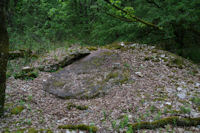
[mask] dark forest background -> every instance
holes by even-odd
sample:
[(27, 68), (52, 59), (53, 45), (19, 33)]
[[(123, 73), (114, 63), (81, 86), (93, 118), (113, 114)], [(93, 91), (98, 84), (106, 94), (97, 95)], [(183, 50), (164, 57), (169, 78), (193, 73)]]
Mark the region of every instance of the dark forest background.
[(7, 24), (10, 40), (10, 50), (25, 49), (42, 50), (59, 44), (72, 43), (79, 43), (83, 45), (105, 45), (113, 42), (124, 41), (138, 43), (144, 43), (157, 46), (161, 48), (175, 53), (191, 60), (199, 64), (200, 60), (200, 1), (198, 0), (150, 0), (74, 0), (10, 0), (8, 5), (7, 20)]

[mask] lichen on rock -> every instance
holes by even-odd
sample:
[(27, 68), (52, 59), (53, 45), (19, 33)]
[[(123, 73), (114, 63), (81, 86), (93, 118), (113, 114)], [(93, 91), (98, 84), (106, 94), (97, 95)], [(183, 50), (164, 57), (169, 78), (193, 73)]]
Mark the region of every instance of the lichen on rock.
[(118, 53), (111, 51), (113, 50), (101, 49), (103, 50), (98, 50), (93, 52), (89, 55), (82, 59), (76, 62), (53, 74), (51, 78), (47, 80), (48, 81), (44, 83), (44, 90), (45, 90), (59, 97), (67, 99), (75, 98), (78, 99), (83, 99), (94, 98), (98, 96), (102, 96), (109, 92), (112, 87), (118, 83), (122, 84), (126, 82), (129, 78), (127, 72), (123, 71), (123, 65), (119, 65), (117, 68), (113, 67), (116, 63), (120, 64), (121, 60), (120, 56)]

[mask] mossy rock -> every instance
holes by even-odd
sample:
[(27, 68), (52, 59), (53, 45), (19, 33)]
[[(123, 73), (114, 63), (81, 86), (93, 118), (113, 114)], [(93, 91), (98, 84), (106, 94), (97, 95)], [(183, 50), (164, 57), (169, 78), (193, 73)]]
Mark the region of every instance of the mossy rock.
[(9, 129), (3, 131), (3, 133), (53, 133), (53, 131), (49, 129), (38, 129), (38, 130), (34, 128), (27, 128), (29, 129), (24, 128), (23, 129), (19, 129), (14, 131), (9, 131)]
[(173, 68), (171, 67), (176, 67), (180, 69), (183, 69), (186, 65), (185, 61), (186, 62), (185, 60), (187, 59), (183, 59), (185, 58), (179, 56), (172, 53), (167, 53), (170, 54), (170, 58), (167, 64), (168, 67)]
[(24, 108), (25, 107), (20, 105), (15, 107), (11, 110), (11, 114), (17, 115), (21, 113), (24, 109)]
[(80, 125), (61, 125), (57, 128), (62, 129), (66, 129), (79, 130), (86, 131), (90, 132), (95, 133), (97, 132), (98, 128), (94, 126), (90, 126), (82, 124)]
[(27, 132), (30, 133), (53, 133), (53, 131), (49, 129), (38, 129), (38, 130), (34, 128), (29, 128)]
[[(99, 49), (101, 50), (94, 51), (89, 55), (82, 59), (77, 61), (61, 70), (54, 73), (51, 78), (48, 79), (44, 84), (44, 90), (61, 98), (68, 99), (86, 99), (95, 98), (100, 96), (104, 96), (105, 94), (109, 93), (112, 87), (118, 83), (122, 84), (127, 82), (128, 81), (130, 76), (129, 74), (130, 73), (123, 70), (123, 65), (121, 65), (122, 60), (121, 59), (119, 54), (111, 50), (103, 49)], [(115, 67), (117, 63), (118, 65), (119, 63), (118, 67)]]
[(82, 105), (78, 105), (77, 104), (76, 109), (81, 110), (87, 110), (88, 108), (88, 106)]
[(91, 46), (84, 47), (90, 51), (94, 51), (98, 50), (98, 47), (92, 46)]
[(34, 128), (30, 128), (29, 130), (28, 128), (28, 133), (38, 133), (38, 131)]
[(76, 105), (72, 103), (68, 103), (67, 108), (68, 110), (72, 110), (71, 109), (76, 107)]
[(200, 124), (200, 118), (180, 118), (176, 116), (171, 116), (173, 117), (169, 117), (158, 120), (151, 122), (143, 122), (135, 123), (129, 126), (132, 126), (132, 128), (135, 132), (135, 130), (144, 129), (148, 129), (163, 128), (167, 125), (177, 126), (184, 127), (196, 126)]
[(109, 44), (103, 47), (107, 49), (113, 49), (111, 50), (116, 49), (120, 49), (124, 47), (120, 45), (122, 43), (116, 42)]

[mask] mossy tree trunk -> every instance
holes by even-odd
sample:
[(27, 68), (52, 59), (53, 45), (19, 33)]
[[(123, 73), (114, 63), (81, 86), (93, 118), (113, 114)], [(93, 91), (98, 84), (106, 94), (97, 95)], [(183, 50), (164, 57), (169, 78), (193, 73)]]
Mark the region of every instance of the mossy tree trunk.
[(7, 31), (5, 21), (5, 14), (6, 0), (1, 0), (0, 3), (0, 117), (3, 116), (4, 112), (5, 93), (6, 85), (6, 74), (7, 66), (8, 56), (9, 44), (9, 40)]

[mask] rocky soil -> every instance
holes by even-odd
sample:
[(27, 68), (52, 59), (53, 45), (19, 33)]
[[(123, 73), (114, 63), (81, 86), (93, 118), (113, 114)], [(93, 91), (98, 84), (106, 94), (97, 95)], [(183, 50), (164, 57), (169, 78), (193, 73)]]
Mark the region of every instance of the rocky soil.
[[(95, 125), (99, 129), (98, 133), (110, 133), (127, 131), (126, 123), (133, 123), (145, 121), (149, 121), (149, 122), (172, 116), (177, 116), (182, 118), (187, 117), (200, 117), (200, 67), (187, 60), (172, 54), (168, 52), (156, 49), (152, 46), (132, 44), (120, 47), (120, 49), (113, 49), (113, 51), (119, 54), (122, 61), (120, 63), (129, 73), (130, 78), (125, 82), (112, 86), (109, 93), (104, 96), (92, 98), (93, 99), (61, 99), (43, 90), (43, 85), (53, 73), (47, 72), (39, 72), (39, 76), (33, 80), (22, 80), (11, 77), (7, 80), (6, 101), (6, 110), (5, 117), (0, 119), (0, 132), (7, 130), (13, 131), (19, 129), (25, 128), (50, 129), (55, 132), (61, 132), (63, 131), (58, 129), (58, 125), (77, 124)], [(136, 131), (140, 132), (200, 132), (200, 124), (195, 127), (174, 127), (170, 125), (152, 130), (145, 129)], [(25, 108), (19, 113), (13, 114), (11, 110), (17, 106), (22, 106)], [(79, 106), (88, 108), (85, 109), (75, 108)], [(73, 83), (78, 84), (78, 82)]]

